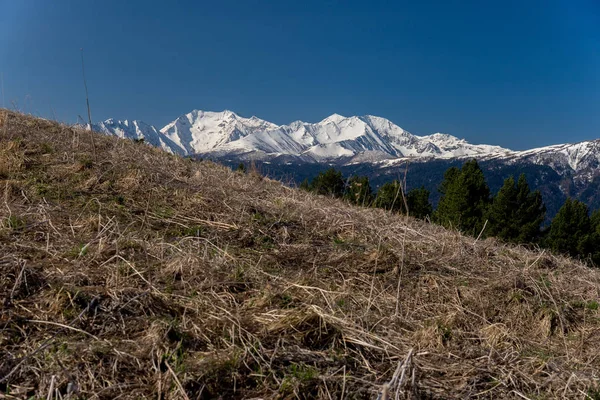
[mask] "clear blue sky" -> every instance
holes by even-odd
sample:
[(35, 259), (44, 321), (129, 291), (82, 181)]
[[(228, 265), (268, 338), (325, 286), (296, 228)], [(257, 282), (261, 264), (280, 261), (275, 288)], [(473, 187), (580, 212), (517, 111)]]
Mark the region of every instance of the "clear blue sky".
[(496, 144), (516, 149), (600, 138), (600, 0), (452, 1), (348, 1), (304, 0), (244, 1), (30, 0), (0, 0), (0, 71), (3, 75), (6, 107), (16, 103), (21, 110), (70, 122), (86, 115), (79, 49), (83, 46), (93, 119), (140, 119), (160, 127), (193, 109), (220, 111), (227, 108), (245, 116), (254, 115), (280, 124), (299, 119), (313, 123), (335, 112), (344, 115), (372, 114), (387, 118), (415, 134), (450, 133), (476, 143)]

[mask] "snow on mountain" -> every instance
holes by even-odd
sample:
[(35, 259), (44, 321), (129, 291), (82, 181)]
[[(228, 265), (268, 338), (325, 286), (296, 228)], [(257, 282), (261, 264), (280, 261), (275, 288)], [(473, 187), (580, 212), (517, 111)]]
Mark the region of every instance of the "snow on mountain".
[(475, 157), (485, 160), (493, 159), (508, 163), (529, 163), (549, 166), (560, 174), (576, 172), (580, 179), (590, 179), (599, 174), (600, 166), (600, 140), (543, 147), (524, 151), (513, 151), (497, 146), (471, 144), (464, 140), (448, 134), (439, 133), (423, 136), (414, 135), (384, 118), (374, 116), (350, 117), (334, 114), (316, 123), (297, 121), (281, 126), (255, 117), (247, 118), (238, 115), (231, 111), (213, 112), (195, 110), (178, 118), (160, 130), (141, 121), (119, 121), (111, 119), (93, 125), (96, 130), (124, 138), (139, 139), (173, 153), (184, 155), (202, 155), (220, 157), (243, 155), (247, 158), (274, 159), (296, 159), (303, 162), (334, 162), (350, 164), (365, 162), (380, 162), (382, 167), (390, 166), (408, 159), (419, 161)]
[(131, 121), (127, 120), (122, 121), (110, 119), (92, 125), (95, 131), (123, 138), (134, 140), (138, 140), (142, 139), (146, 142), (169, 152), (179, 154), (184, 154), (181, 148), (166, 136), (161, 133), (153, 126), (147, 124), (142, 121), (135, 120)]
[(287, 155), (298, 156), (314, 162), (335, 161), (339, 159), (372, 160), (407, 158), (451, 158), (511, 152), (498, 146), (474, 145), (450, 135), (437, 133), (429, 136), (416, 136), (384, 118), (374, 116), (348, 117), (334, 114), (316, 123), (297, 121), (280, 126), (256, 117), (244, 118), (231, 111), (209, 112), (195, 110), (178, 118), (160, 130), (141, 121), (119, 121), (110, 119), (95, 125), (96, 130), (124, 138), (140, 139), (171, 152), (183, 155), (204, 154), (243, 154), (260, 153), (264, 157)]
[(221, 112), (208, 112), (195, 110), (178, 118), (164, 127), (160, 131), (174, 142), (188, 154), (193, 154), (207, 152), (227, 143), (235, 141), (252, 134), (278, 128), (275, 124), (254, 117), (244, 118), (228, 110)]
[[(244, 135), (226, 136), (221, 133), (213, 134), (213, 139), (208, 146), (196, 146), (196, 153), (217, 153), (221, 155), (231, 152), (236, 154), (258, 152), (275, 156), (284, 155), (301, 155), (312, 159), (317, 162), (354, 158), (370, 159), (395, 158), (449, 158), (482, 155), (492, 153), (506, 153), (511, 151), (497, 146), (473, 145), (465, 141), (449, 135), (437, 134), (422, 137), (414, 135), (386, 119), (374, 116), (353, 117), (345, 117), (338, 114), (334, 114), (316, 123), (309, 123), (298, 121), (285, 125), (264, 129), (264, 125), (252, 132), (246, 129)], [(242, 118), (238, 117), (237, 121), (244, 123)], [(170, 136), (174, 141), (179, 143), (174, 136)]]
[(279, 130), (273, 130), (269, 131), (262, 131), (242, 137), (240, 139), (228, 142), (222, 145), (214, 147), (212, 151), (216, 151), (224, 153), (231, 152), (250, 152), (259, 151), (268, 154), (280, 155), (281, 154), (299, 154), (305, 150), (305, 146), (297, 142), (285, 133)]
[(509, 163), (530, 163), (540, 165), (548, 165), (560, 174), (571, 172), (577, 173), (577, 180), (582, 181), (589, 180), (595, 176), (600, 174), (600, 139), (587, 141), (571, 144), (565, 144), (555, 145), (515, 152), (505, 157), (504, 160)]

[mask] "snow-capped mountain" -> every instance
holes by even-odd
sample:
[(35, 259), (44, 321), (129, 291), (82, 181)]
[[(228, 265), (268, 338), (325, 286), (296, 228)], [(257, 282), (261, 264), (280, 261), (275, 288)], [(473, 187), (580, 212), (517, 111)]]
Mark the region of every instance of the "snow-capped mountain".
[(502, 158), (506, 163), (514, 164), (517, 163), (527, 163), (548, 166), (561, 175), (570, 174), (574, 174), (574, 178), (576, 182), (589, 181), (600, 174), (600, 139), (587, 141), (571, 144), (554, 145), (522, 151), (512, 153)]
[(244, 118), (228, 110), (221, 112), (208, 112), (196, 110), (181, 116), (161, 129), (160, 132), (176, 143), (185, 154), (190, 155), (210, 151), (220, 146), (253, 134), (278, 128), (275, 124), (260, 119), (256, 117)]
[(309, 123), (298, 121), (279, 126), (257, 118), (243, 118), (229, 111), (214, 113), (195, 111), (166, 126), (161, 131), (190, 154), (215, 155), (221, 156), (232, 155), (264, 158), (283, 156), (297, 156), (306, 161), (325, 162), (359, 159), (389, 159), (409, 157), (414, 158), (449, 158), (489, 154), (506, 153), (511, 152), (498, 146), (474, 145), (450, 135), (436, 134), (425, 136), (416, 136), (383, 118), (374, 116), (346, 117), (336, 114), (332, 115), (317, 123)]
[(278, 125), (255, 117), (244, 118), (231, 111), (209, 112), (196, 110), (179, 117), (160, 130), (141, 121), (119, 121), (111, 119), (94, 125), (95, 130), (123, 138), (139, 139), (175, 154), (209, 158), (231, 165), (252, 160), (258, 163), (266, 163), (270, 174), (302, 181), (333, 163), (347, 175), (354, 174), (368, 175), (375, 187), (397, 177), (405, 171), (407, 160), (411, 161), (409, 180), (416, 187), (424, 186), (430, 191), (434, 202), (444, 171), (450, 166), (457, 166), (466, 158), (477, 158), (492, 186), (497, 190), (507, 176), (526, 173), (533, 188), (541, 190), (550, 216), (556, 212), (567, 196), (579, 199), (594, 208), (600, 208), (600, 143), (600, 139), (572, 144), (555, 145), (523, 151), (514, 151), (497, 146), (470, 143), (451, 135), (440, 133), (422, 136), (415, 135), (384, 118), (369, 115), (346, 117), (334, 114), (316, 123), (296, 121), (286, 125)]
[(170, 138), (164, 135), (153, 126), (147, 124), (142, 121), (135, 120), (131, 121), (127, 120), (122, 121), (111, 119), (105, 121), (93, 124), (93, 130), (106, 134), (133, 140), (138, 140), (142, 139), (146, 142), (169, 152), (179, 154), (185, 154), (177, 144), (173, 142)]
[(404, 158), (449, 158), (495, 154), (505, 154), (511, 151), (497, 146), (474, 145), (450, 135), (437, 133), (429, 136), (416, 136), (386, 119), (374, 116), (348, 117), (334, 114), (317, 123), (297, 121), (282, 126), (254, 117), (244, 118), (231, 111), (213, 112), (195, 110), (178, 118), (160, 130), (140, 121), (119, 121), (111, 119), (94, 125), (96, 130), (124, 138), (140, 139), (174, 153), (185, 155), (241, 155), (264, 159), (283, 156), (294, 156), (310, 162), (331, 162), (339, 161), (352, 162)]
[(452, 159), (474, 157), (484, 160), (500, 160), (508, 164), (523, 163), (549, 166), (561, 175), (575, 172), (583, 179), (593, 178), (600, 165), (600, 140), (543, 147), (524, 151), (513, 151), (502, 147), (482, 144), (473, 144), (448, 134), (436, 133), (424, 136), (416, 136), (384, 118), (369, 115), (346, 117), (334, 114), (316, 123), (296, 121), (286, 125), (279, 125), (254, 117), (248, 118), (242, 117), (231, 111), (213, 112), (195, 110), (178, 118), (159, 130), (141, 121), (119, 121), (111, 119), (94, 125), (94, 129), (104, 133), (131, 139), (143, 139), (148, 143), (176, 154), (205, 156), (216, 158), (239, 158), (243, 160), (295, 160), (301, 162), (351, 164), (370, 162), (389, 167), (407, 159), (415, 161), (425, 161), (433, 159)]

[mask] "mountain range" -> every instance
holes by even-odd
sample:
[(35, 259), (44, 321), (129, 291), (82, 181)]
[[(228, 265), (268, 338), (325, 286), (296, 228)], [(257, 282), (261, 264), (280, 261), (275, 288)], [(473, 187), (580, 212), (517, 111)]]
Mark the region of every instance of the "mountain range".
[(354, 162), (353, 158), (375, 160), (406, 158), (447, 158), (482, 156), (489, 154), (508, 154), (511, 150), (489, 145), (474, 145), (450, 135), (439, 133), (426, 136), (414, 135), (384, 118), (369, 115), (346, 117), (334, 114), (317, 123), (298, 121), (285, 125), (279, 125), (254, 117), (244, 118), (231, 111), (213, 112), (195, 110), (178, 118), (160, 130), (141, 121), (119, 121), (112, 119), (96, 124), (95, 130), (129, 139), (143, 139), (151, 144), (180, 155), (227, 154), (245, 155), (265, 159), (282, 156), (296, 156), (308, 162)]
[[(107, 120), (94, 125), (94, 130), (107, 134), (144, 141), (174, 154), (219, 160), (231, 164), (250, 161), (266, 165), (273, 175), (291, 177), (297, 181), (333, 164), (352, 174), (361, 170), (376, 183), (398, 176), (409, 161), (412, 171), (419, 170), (421, 174), (412, 180), (429, 188), (433, 192), (441, 180), (444, 171), (449, 165), (458, 164), (468, 158), (478, 158), (488, 178), (501, 177), (526, 171), (530, 172), (530, 183), (535, 188), (540, 188), (547, 198), (553, 197), (556, 204), (549, 206), (551, 214), (567, 196), (581, 198), (594, 208), (600, 207), (600, 195), (590, 188), (600, 187), (600, 139), (572, 144), (560, 144), (522, 151), (515, 151), (499, 146), (469, 143), (465, 140), (448, 134), (439, 133), (423, 136), (414, 135), (387, 119), (371, 115), (346, 117), (334, 114), (316, 123), (296, 121), (286, 125), (278, 125), (254, 116), (246, 118), (228, 110), (217, 112), (195, 110), (179, 117), (161, 129), (137, 120)], [(425, 180), (422, 175), (431, 177)]]

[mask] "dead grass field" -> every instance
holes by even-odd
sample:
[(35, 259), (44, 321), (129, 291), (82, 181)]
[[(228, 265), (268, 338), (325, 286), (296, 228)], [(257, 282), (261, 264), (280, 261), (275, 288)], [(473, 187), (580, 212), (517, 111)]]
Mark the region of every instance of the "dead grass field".
[(372, 209), (361, 208), (289, 188), (253, 173), (245, 175), (209, 162), (195, 162), (170, 155), (145, 145), (94, 134), (98, 162), (92, 155), (89, 132), (0, 109), (0, 398), (173, 399), (245, 398), (280, 399), (309, 398), (334, 399), (434, 399), (467, 398), (512, 399), (600, 399), (600, 273), (568, 259), (488, 240), (479, 241), (425, 222)]

